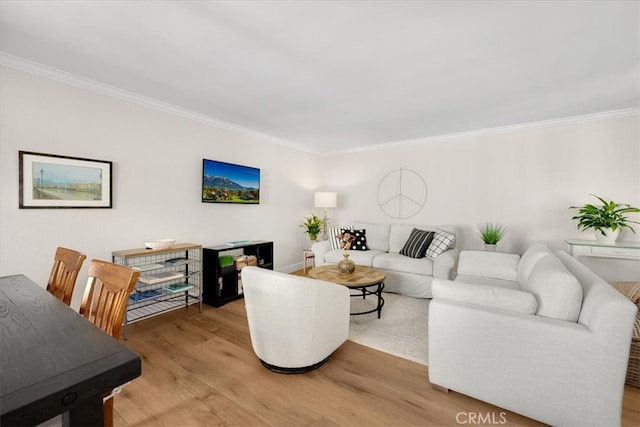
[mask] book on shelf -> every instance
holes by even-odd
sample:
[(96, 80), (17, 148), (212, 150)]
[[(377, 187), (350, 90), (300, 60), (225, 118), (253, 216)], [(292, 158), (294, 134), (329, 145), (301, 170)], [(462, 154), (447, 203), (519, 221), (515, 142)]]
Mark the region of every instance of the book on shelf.
[(184, 273), (180, 272), (161, 272), (157, 273), (141, 276), (138, 280), (145, 284), (155, 284), (167, 281), (180, 279), (184, 277)]
[(176, 283), (163, 287), (164, 291), (165, 290), (172, 293), (183, 292), (190, 289), (194, 287), (195, 286), (187, 283)]
[(138, 303), (147, 300), (155, 298), (164, 294), (161, 289), (153, 289), (151, 290), (137, 290), (131, 294), (130, 294), (129, 298), (129, 302), (133, 304), (134, 303)]
[(166, 267), (162, 264), (152, 263), (148, 263), (150, 264), (145, 264), (131, 265), (130, 267), (133, 269), (141, 272), (153, 270)]
[(226, 245), (231, 246), (236, 246), (250, 243), (252, 241), (248, 240), (238, 240), (236, 241), (230, 241), (226, 242)]

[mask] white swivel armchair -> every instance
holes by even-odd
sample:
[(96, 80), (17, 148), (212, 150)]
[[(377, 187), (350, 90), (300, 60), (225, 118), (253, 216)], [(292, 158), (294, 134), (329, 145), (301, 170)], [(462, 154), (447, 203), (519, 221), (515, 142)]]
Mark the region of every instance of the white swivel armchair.
[(348, 339), (350, 300), (348, 288), (328, 282), (273, 271), (256, 267), (245, 267), (242, 271), (242, 278), (247, 316), (252, 344), (254, 351), (264, 366), (273, 371), (281, 373), (301, 373), (315, 369), (322, 365), (337, 348)]

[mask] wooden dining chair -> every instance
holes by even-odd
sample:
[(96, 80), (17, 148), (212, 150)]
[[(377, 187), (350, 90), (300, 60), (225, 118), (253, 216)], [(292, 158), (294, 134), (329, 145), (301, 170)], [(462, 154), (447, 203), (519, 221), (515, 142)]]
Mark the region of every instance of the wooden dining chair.
[(47, 285), (47, 291), (60, 300), (69, 306), (71, 301), (78, 274), (86, 257), (83, 253), (62, 247), (58, 247), (55, 252), (54, 261)]
[[(79, 313), (115, 339), (120, 339), (123, 320), (126, 311), (129, 294), (133, 291), (140, 273), (125, 266), (93, 259), (90, 263), (88, 273), (88, 280)], [(113, 426), (113, 393), (108, 393), (105, 397), (103, 408), (105, 426), (109, 427)]]

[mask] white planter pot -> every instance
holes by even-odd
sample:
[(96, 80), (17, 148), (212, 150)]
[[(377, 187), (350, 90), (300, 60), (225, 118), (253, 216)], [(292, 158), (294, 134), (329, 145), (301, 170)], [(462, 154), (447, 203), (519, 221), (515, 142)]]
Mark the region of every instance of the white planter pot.
[(486, 244), (485, 242), (484, 246), (484, 250), (487, 251), (495, 252), (496, 251), (497, 245), (495, 244)]
[(618, 237), (620, 233), (620, 228), (618, 228), (614, 231), (611, 229), (603, 229), (604, 234), (597, 230), (594, 230), (596, 240), (600, 242), (611, 243), (615, 242)]

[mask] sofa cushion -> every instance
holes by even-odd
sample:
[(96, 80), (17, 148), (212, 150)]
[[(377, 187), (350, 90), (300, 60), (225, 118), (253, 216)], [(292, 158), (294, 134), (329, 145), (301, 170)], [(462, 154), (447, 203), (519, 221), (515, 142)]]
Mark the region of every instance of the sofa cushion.
[(388, 252), (399, 253), (401, 249), (402, 249), (414, 228), (427, 231), (434, 231), (436, 227), (430, 226), (411, 224), (391, 224), (389, 232), (389, 247)]
[(367, 244), (366, 233), (366, 229), (356, 229), (349, 231), (354, 238), (354, 239), (351, 243), (350, 249), (357, 251), (364, 251), (369, 250)]
[(537, 315), (575, 322), (579, 316), (582, 303), (583, 291), (578, 280), (555, 255), (551, 254), (542, 257), (535, 264), (527, 280), (520, 283), (522, 289), (535, 295), (538, 301)]
[(376, 250), (384, 252), (389, 252), (389, 225), (385, 224), (378, 224), (354, 221), (356, 222), (351, 223), (354, 229), (365, 229), (367, 237), (367, 245), (370, 250)]
[[(373, 262), (374, 258), (380, 255), (385, 253), (381, 251), (371, 250), (368, 251), (349, 251), (349, 259), (353, 261), (356, 265), (373, 266)], [(344, 259), (343, 255), (344, 251), (340, 250), (332, 250), (325, 253), (325, 262), (330, 263), (336, 264), (343, 259)]]
[(513, 289), (517, 290), (521, 290), (520, 284), (516, 281), (507, 280), (488, 277), (477, 276), (471, 275), (464, 275), (458, 274), (455, 279), (455, 282), (459, 282), (478, 285), (483, 285)]
[(433, 274), (433, 262), (426, 258), (413, 258), (398, 254), (399, 253), (384, 253), (376, 256), (373, 260), (373, 267), (389, 271), (395, 271), (430, 276)]
[(456, 281), (454, 282), (446, 280), (435, 279), (432, 283), (432, 293), (434, 298), (442, 298), (462, 302), (527, 314), (535, 314), (537, 309), (537, 300), (533, 294), (526, 292), (502, 287), (486, 286), (478, 286), (474, 284), (464, 283)]
[(436, 228), (435, 233), (433, 239), (426, 252), (426, 257), (432, 260), (446, 251), (454, 245), (456, 239), (455, 235), (447, 231), (443, 230), (439, 228)]
[(408, 256), (412, 258), (425, 258), (426, 250), (433, 238), (434, 234), (432, 231), (421, 230), (414, 227), (407, 240), (399, 252), (402, 255)]
[(501, 279), (511, 281), (517, 281), (517, 272), (520, 259), (520, 255), (507, 253), (479, 251), (473, 250), (464, 250), (459, 254), (458, 274), (463, 275), (481, 276), (491, 278)]
[(552, 251), (546, 246), (539, 243), (531, 245), (522, 256), (518, 265), (517, 276), (517, 281), (522, 284), (527, 281), (536, 263), (542, 258), (547, 255), (553, 255)]

